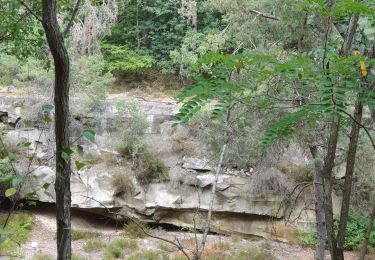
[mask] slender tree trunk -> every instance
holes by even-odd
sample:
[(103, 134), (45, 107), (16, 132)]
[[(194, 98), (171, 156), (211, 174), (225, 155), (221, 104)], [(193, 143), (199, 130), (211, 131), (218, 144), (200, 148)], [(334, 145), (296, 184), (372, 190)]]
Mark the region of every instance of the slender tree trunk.
[(355, 107), (354, 118), (356, 122), (352, 121), (352, 127), (350, 137), (349, 149), (347, 154), (345, 179), (343, 191), (341, 210), (339, 228), (337, 236), (337, 242), (338, 252), (341, 258), (344, 259), (343, 253), (343, 249), (345, 238), (349, 212), (351, 193), (353, 180), (353, 176), (357, 150), (359, 133), (360, 131), (360, 125), (357, 123), (361, 123), (362, 119), (363, 106), (358, 96)]
[(235, 105), (235, 103), (233, 103), (228, 109), (225, 121), (224, 128), (224, 143), (222, 147), (218, 164), (216, 169), (214, 182), (212, 186), (211, 196), (210, 201), (209, 208), (207, 216), (206, 224), (200, 244), (200, 246), (197, 245), (197, 249), (195, 254), (192, 259), (197, 260), (201, 259), (202, 254), (204, 250), (206, 242), (207, 242), (207, 237), (211, 227), (212, 216), (213, 212), (213, 207), (216, 194), (216, 190), (219, 174), (221, 173), (224, 159), (226, 152), (227, 147), (229, 140), (229, 122), (231, 115), (231, 111)]
[(324, 194), (324, 202), (325, 216), (327, 232), (328, 245), (331, 253), (332, 260), (337, 260), (341, 259), (338, 256), (336, 239), (334, 231), (334, 224), (332, 202), (332, 171), (334, 164), (339, 133), (340, 125), (340, 120), (341, 119), (337, 118), (332, 119), (329, 141), (328, 140), (328, 145), (327, 154), (324, 160), (324, 164), (322, 173), (324, 181), (323, 180)]
[[(334, 165), (335, 158), (338, 139), (340, 126), (340, 116), (336, 114), (333, 117), (331, 123), (330, 135), (329, 139), (328, 144), (327, 154), (324, 160), (323, 172), (324, 182), (324, 198), (325, 216), (327, 231), (327, 238), (332, 260), (344, 260), (343, 255), (339, 252), (336, 238), (334, 230), (333, 208), (332, 205), (332, 172)], [(355, 14), (351, 17), (347, 33), (346, 31), (344, 42), (340, 52), (341, 55), (345, 57), (349, 55), (357, 28), (359, 18), (359, 14)]]
[(369, 222), (367, 228), (367, 229), (363, 243), (360, 255), (359, 260), (364, 260), (367, 252), (368, 243), (371, 233), (374, 222), (375, 216), (375, 201), (373, 201), (373, 206), (371, 214), (369, 218)]
[(315, 207), (316, 222), (317, 236), (317, 243), (315, 251), (315, 260), (324, 260), (325, 254), (325, 241), (327, 233), (326, 226), (325, 218), (324, 201), (323, 177), (322, 169), (322, 165), (321, 161), (317, 159), (317, 146), (310, 146), (310, 152), (314, 160), (315, 169), (314, 180), (314, 185)]
[(69, 59), (67, 51), (65, 47), (63, 37), (57, 21), (56, 8), (56, 0), (42, 0), (43, 18), (43, 25), (51, 52), (54, 60), (55, 70), (55, 95), (54, 99), (55, 107), (55, 124), (56, 146), (56, 178), (55, 183), (56, 201), (57, 241), (57, 248), (58, 260), (64, 260), (71, 259), (71, 228), (70, 209), (71, 205), (70, 178), (71, 171), (70, 166), (70, 162), (65, 161), (62, 157), (62, 153), (64, 149), (69, 147)]

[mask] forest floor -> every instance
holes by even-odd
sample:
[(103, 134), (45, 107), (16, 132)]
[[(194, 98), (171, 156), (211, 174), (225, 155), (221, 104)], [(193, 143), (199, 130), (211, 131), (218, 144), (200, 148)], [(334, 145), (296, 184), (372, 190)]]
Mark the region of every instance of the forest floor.
[[(292, 245), (280, 242), (256, 238), (248, 239), (232, 236), (210, 235), (208, 239), (207, 249), (204, 253), (206, 259), (213, 260), (220, 259), (243, 260), (252, 259), (261, 260), (265, 259), (290, 260), (306, 260), (313, 259), (313, 250), (309, 248), (304, 248), (298, 245)], [(99, 216), (79, 211), (73, 211), (72, 218), (72, 224), (73, 230), (84, 230), (88, 233), (95, 234), (96, 240), (100, 240), (103, 244), (102, 247), (89, 252), (85, 247), (90, 238), (77, 239), (72, 241), (72, 247), (74, 259), (78, 260), (89, 259), (115, 259), (108, 256), (108, 245), (119, 240), (124, 239), (130, 240), (130, 238), (126, 238), (120, 227), (116, 227), (115, 223), (111, 222)], [(25, 259), (56, 259), (56, 228), (54, 212), (50, 208), (38, 209), (33, 214), (33, 226), (31, 234), (27, 242), (21, 246), (20, 252)], [(182, 254), (176, 249), (159, 240), (149, 237), (132, 239), (136, 245), (131, 248), (124, 247), (120, 253), (120, 259), (125, 259), (130, 256), (132, 260), (166, 259), (175, 259), (182, 260)], [(150, 230), (151, 234), (164, 238), (173, 239), (176, 237), (184, 244), (193, 249), (194, 241), (194, 234), (185, 232), (166, 230), (159, 227)], [(352, 260), (357, 259), (357, 253), (353, 252), (345, 252), (345, 260)], [(366, 259), (375, 259), (375, 256), (370, 256)], [(328, 252), (326, 259), (330, 259)]]

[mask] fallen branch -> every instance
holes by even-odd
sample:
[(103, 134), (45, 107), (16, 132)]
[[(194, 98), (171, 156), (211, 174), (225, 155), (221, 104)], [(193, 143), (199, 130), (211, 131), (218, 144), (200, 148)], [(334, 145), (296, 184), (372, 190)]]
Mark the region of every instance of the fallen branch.
[(249, 11), (254, 14), (256, 14), (256, 16), (258, 16), (268, 19), (275, 20), (279, 21), (280, 19), (279, 17), (267, 14), (264, 13), (253, 9), (250, 9)]

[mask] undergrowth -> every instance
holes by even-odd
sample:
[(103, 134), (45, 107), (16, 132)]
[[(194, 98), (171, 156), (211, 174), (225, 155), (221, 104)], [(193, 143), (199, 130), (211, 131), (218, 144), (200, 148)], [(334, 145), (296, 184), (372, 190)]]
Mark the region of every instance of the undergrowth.
[[(17, 249), (19, 245), (21, 245), (26, 242), (32, 230), (32, 217), (29, 213), (19, 212), (13, 214), (10, 219), (6, 227), (0, 237), (0, 238), (5, 239), (0, 245), (0, 255), (12, 255), (17, 253)], [(0, 214), (0, 225), (3, 226), (6, 220), (7, 216), (6, 214)]]

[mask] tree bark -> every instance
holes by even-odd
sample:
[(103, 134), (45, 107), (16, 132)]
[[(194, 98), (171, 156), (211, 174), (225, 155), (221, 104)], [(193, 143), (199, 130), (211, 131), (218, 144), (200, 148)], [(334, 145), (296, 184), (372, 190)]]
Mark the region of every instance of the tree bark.
[(324, 199), (323, 180), (322, 165), (321, 161), (317, 159), (317, 146), (310, 146), (310, 152), (314, 160), (315, 171), (314, 178), (314, 185), (315, 207), (316, 222), (317, 236), (317, 243), (315, 251), (315, 260), (324, 260), (325, 254), (325, 241), (327, 233), (326, 227), (325, 216), (324, 203)]
[(349, 149), (347, 154), (345, 179), (343, 191), (341, 210), (339, 228), (337, 236), (337, 242), (338, 252), (343, 260), (344, 257), (343, 252), (343, 248), (345, 240), (346, 230), (348, 219), (352, 187), (355, 162), (358, 143), (358, 139), (360, 130), (360, 125), (357, 123), (361, 123), (362, 119), (363, 110), (363, 106), (358, 96), (355, 108), (354, 117), (355, 121), (352, 122), (352, 127), (350, 137)]
[(58, 24), (56, 10), (56, 0), (42, 0), (43, 21), (43, 25), (46, 35), (48, 44), (54, 60), (55, 70), (54, 100), (55, 108), (55, 125), (56, 147), (56, 178), (55, 182), (56, 202), (57, 240), (57, 250), (58, 260), (62, 260), (71, 259), (71, 227), (70, 210), (71, 204), (70, 181), (71, 170), (70, 167), (70, 161), (65, 161), (62, 156), (63, 151), (70, 146), (69, 139), (69, 71), (70, 67), (68, 54), (64, 42), (63, 37)]
[[(333, 210), (332, 205), (332, 172), (334, 165), (335, 158), (338, 139), (340, 126), (340, 115), (334, 115), (331, 122), (330, 136), (329, 138), (328, 145), (327, 154), (324, 160), (323, 172), (324, 182), (324, 196), (325, 216), (327, 231), (327, 238), (332, 260), (344, 260), (343, 254), (339, 252), (336, 238), (334, 230)], [(357, 28), (359, 18), (359, 14), (354, 14), (350, 20), (349, 26), (345, 35), (344, 43), (341, 49), (340, 54), (345, 57), (349, 55)]]
[(372, 229), (375, 217), (375, 201), (373, 201), (373, 206), (371, 214), (369, 218), (369, 222), (367, 228), (367, 229), (363, 243), (361, 251), (359, 258), (359, 260), (364, 260), (367, 252), (368, 243)]
[(324, 181), (323, 180), (324, 196), (324, 203), (325, 215), (327, 234), (328, 244), (331, 254), (332, 260), (341, 260), (338, 256), (336, 239), (334, 231), (334, 224), (332, 202), (332, 171), (334, 164), (339, 133), (340, 125), (340, 118), (333, 118), (332, 120), (329, 140), (328, 143), (327, 155), (325, 156), (323, 170), (322, 172)]

